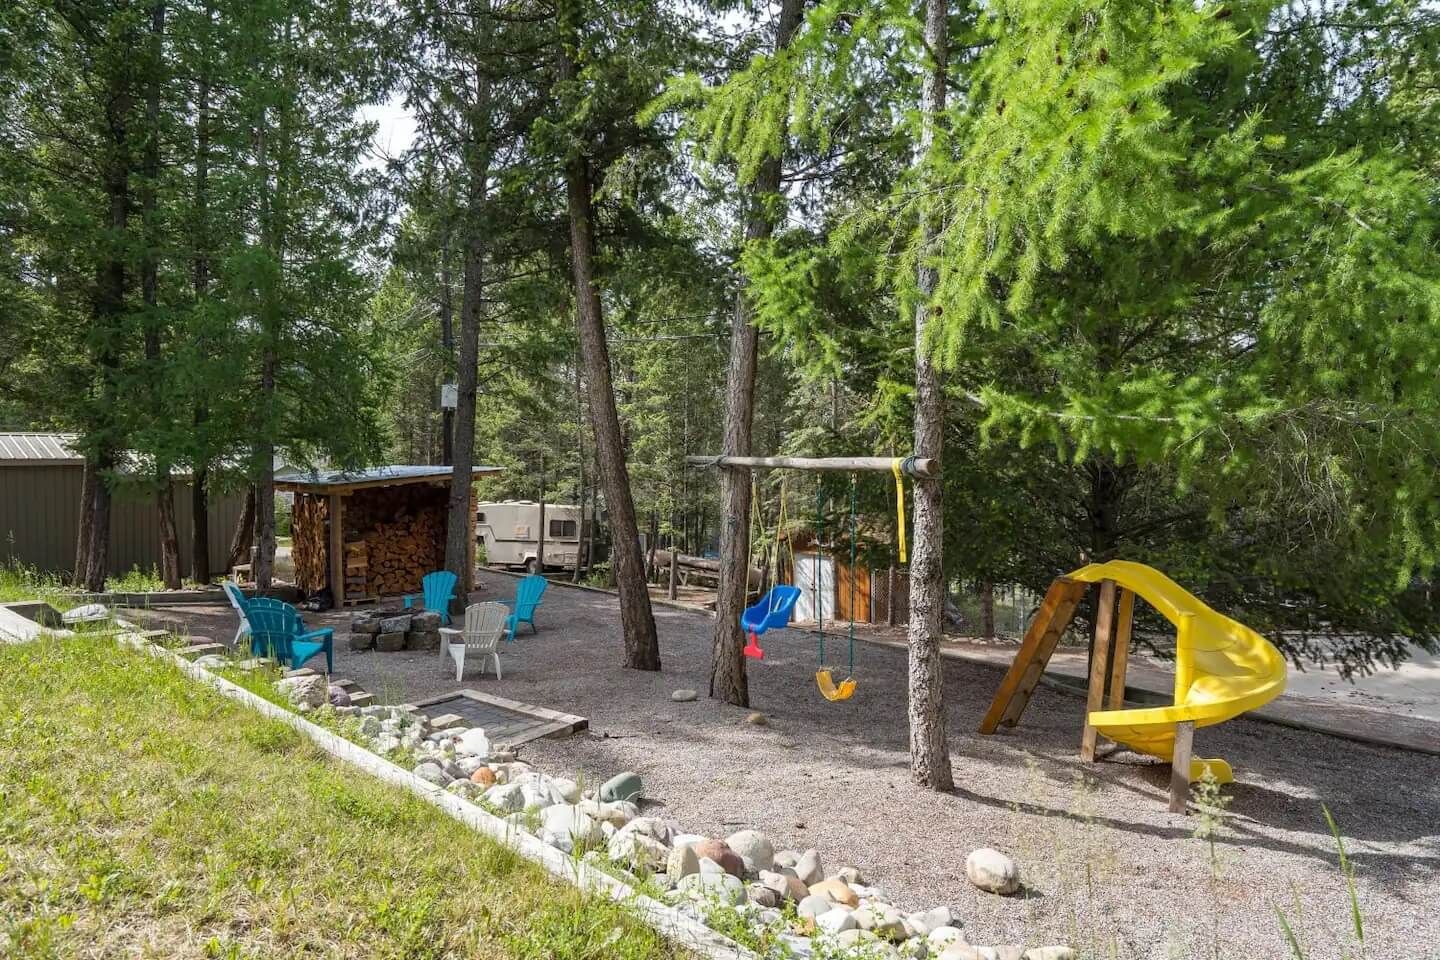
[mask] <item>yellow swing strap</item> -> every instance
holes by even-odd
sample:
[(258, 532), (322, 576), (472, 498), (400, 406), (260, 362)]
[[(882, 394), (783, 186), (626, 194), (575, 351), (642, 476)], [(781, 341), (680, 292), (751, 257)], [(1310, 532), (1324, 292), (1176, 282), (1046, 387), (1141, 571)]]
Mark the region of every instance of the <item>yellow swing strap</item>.
[(896, 503), (899, 563), (903, 565), (907, 562), (906, 527), (905, 521), (902, 459), (896, 457), (892, 462), (892, 471), (894, 475), (896, 488)]

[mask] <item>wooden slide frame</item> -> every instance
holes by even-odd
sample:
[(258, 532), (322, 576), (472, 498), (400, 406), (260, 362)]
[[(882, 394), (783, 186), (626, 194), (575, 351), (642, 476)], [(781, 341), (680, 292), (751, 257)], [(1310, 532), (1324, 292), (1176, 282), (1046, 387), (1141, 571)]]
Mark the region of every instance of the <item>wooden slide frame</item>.
[[(1025, 635), (1020, 650), (1005, 675), (978, 730), (986, 736), (1017, 725), (1064, 631), (1069, 627), (1090, 584), (1063, 576), (1053, 581)], [(1123, 708), (1135, 598), (1134, 592), (1109, 579), (1100, 581), (1095, 640), (1092, 648), (1085, 718), (1079, 751), (1082, 762), (1095, 762), (1098, 732), (1089, 722), (1091, 712)], [(1194, 723), (1178, 724), (1169, 789), (1169, 810), (1184, 813), (1189, 793), (1189, 775)]]

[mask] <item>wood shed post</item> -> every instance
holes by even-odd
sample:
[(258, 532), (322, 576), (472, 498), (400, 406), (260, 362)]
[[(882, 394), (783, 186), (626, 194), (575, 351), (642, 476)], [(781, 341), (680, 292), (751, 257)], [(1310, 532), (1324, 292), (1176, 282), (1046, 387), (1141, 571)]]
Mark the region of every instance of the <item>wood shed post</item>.
[(339, 609), (345, 601), (345, 565), (343, 531), (343, 495), (333, 491), (329, 496), (329, 566), (333, 608)]

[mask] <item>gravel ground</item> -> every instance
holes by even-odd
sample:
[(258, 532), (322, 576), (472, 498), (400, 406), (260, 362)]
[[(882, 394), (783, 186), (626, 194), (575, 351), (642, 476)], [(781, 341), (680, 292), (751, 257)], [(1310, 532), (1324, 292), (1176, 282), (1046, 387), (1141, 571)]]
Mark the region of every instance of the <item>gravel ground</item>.
[[(941, 795), (911, 785), (908, 774), (904, 653), (857, 643), (858, 693), (846, 703), (826, 702), (814, 688), (814, 637), (793, 631), (766, 637), (767, 659), (749, 668), (751, 700), (769, 723), (747, 723), (747, 711), (705, 699), (711, 626), (704, 615), (656, 606), (664, 670), (657, 675), (623, 670), (617, 605), (609, 596), (555, 585), (539, 611), (540, 632), (502, 648), (503, 681), (469, 672), (464, 686), (587, 716), (588, 733), (526, 745), (522, 756), (555, 773), (579, 773), (594, 784), (625, 768), (641, 773), (652, 805), (696, 832), (724, 835), (745, 826), (761, 829), (781, 847), (818, 847), (830, 868), (852, 862), (907, 909), (951, 904), (973, 943), (1070, 943), (1099, 958), (1290, 958), (1275, 910), (1285, 910), (1308, 957), (1440, 959), (1440, 758), (1362, 745), (1242, 719), (1198, 733), (1196, 753), (1229, 758), (1239, 778), (1213, 847), (1194, 836), (1202, 818), (1166, 812), (1167, 767), (1127, 752), (1084, 767), (1076, 759), (1084, 702), (1041, 686), (1015, 733), (986, 738), (974, 732), (1002, 674), (986, 665), (947, 659), (945, 685), (955, 792)], [(344, 642), (345, 615), (308, 619), (337, 625), (336, 670), (392, 703), (432, 696), (460, 687), (439, 668), (437, 653), (350, 653)], [(997, 846), (1020, 861), (1026, 895), (1007, 899), (981, 894), (963, 879), (963, 858), (975, 846)], [(1365, 953), (1355, 951), (1346, 889), (1320, 803), (1328, 805), (1346, 837), (1365, 923)], [(156, 614), (185, 622), (193, 633), (228, 641), (235, 627), (228, 607), (176, 607)], [(492, 573), (476, 600), (510, 596), (514, 581)], [(668, 694), (684, 686), (701, 691), (699, 702), (672, 703)], [(830, 660), (843, 660), (843, 639)]]

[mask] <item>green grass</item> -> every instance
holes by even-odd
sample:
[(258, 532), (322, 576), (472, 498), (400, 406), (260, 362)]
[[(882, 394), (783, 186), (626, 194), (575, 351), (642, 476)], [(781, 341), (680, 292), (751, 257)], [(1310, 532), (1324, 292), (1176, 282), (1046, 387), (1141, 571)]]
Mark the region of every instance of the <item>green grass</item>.
[(0, 825), (0, 956), (435, 958), (624, 958), (680, 956), (680, 951), (634, 919), (624, 906), (580, 895), (501, 844), (476, 834), (417, 798), (331, 760), (301, 735), (190, 680), (166, 662), (95, 636), (0, 648)]
[(35, 600), (45, 601), (63, 612), (76, 605), (76, 600), (64, 580), (59, 575), (45, 574), (32, 567), (10, 561), (0, 564), (0, 603), (20, 602)]

